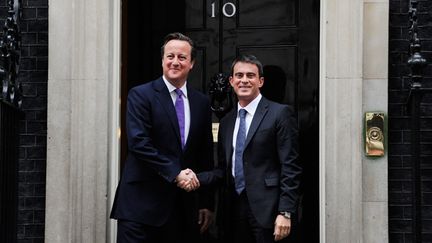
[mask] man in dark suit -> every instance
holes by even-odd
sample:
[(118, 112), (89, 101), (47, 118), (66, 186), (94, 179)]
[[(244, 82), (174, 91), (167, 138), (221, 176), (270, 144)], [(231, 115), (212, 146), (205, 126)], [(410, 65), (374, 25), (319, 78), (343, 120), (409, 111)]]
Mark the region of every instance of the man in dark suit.
[(219, 166), (226, 172), (224, 176), (223, 199), (219, 211), (229, 239), (235, 242), (250, 242), (265, 243), (284, 240), (290, 233), (299, 198), (299, 178), (301, 169), (297, 161), (297, 127), (293, 112), (289, 106), (276, 103), (268, 100), (260, 94), (260, 89), (264, 83), (262, 64), (253, 55), (243, 55), (233, 61), (230, 82), (238, 99), (237, 107), (223, 118), (220, 123), (218, 142), (218, 152)]
[(151, 82), (136, 87), (130, 90), (127, 102), (126, 129), (128, 141), (128, 155), (117, 190), (110, 218), (118, 219), (118, 233), (117, 242), (145, 242), (170, 243), (197, 242), (200, 230), (205, 232), (210, 222), (212, 199), (207, 195), (213, 195), (203, 188), (206, 184), (206, 176), (197, 172), (211, 169), (213, 165), (210, 103), (208, 98), (203, 94), (190, 88), (187, 84), (187, 77), (194, 64), (195, 52), (194, 45), (191, 39), (180, 33), (172, 33), (167, 36), (161, 49), (163, 76)]

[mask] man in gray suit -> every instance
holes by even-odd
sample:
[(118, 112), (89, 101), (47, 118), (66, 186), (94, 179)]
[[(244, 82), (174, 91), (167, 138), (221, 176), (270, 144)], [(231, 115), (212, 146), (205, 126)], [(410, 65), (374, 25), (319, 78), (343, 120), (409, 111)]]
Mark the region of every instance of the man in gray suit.
[(301, 170), (297, 160), (298, 132), (293, 110), (288, 106), (273, 102), (260, 95), (260, 89), (264, 83), (262, 63), (253, 55), (243, 55), (233, 61), (230, 82), (238, 99), (238, 105), (220, 121), (218, 155), (220, 171), (225, 171), (222, 197), (219, 212), (226, 230), (227, 237), (235, 242), (254, 242), (265, 243), (285, 240), (289, 236), (292, 226), (292, 220), (297, 208), (299, 197), (299, 178)]

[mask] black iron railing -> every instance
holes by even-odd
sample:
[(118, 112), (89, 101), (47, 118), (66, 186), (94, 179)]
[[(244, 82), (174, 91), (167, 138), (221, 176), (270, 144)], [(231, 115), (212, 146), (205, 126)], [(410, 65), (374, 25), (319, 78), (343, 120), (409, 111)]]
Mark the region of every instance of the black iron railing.
[(0, 39), (0, 78), (2, 90), (0, 97), (0, 242), (16, 242), (17, 238), (17, 232), (18, 178), (19, 140), (19, 121), (23, 118), (23, 114), (20, 109), (22, 104), (22, 89), (21, 85), (17, 80), (19, 69), (21, 39), (18, 22), (20, 18), (20, 0), (8, 0), (8, 15), (6, 18), (3, 30), (3, 35)]
[(420, 107), (422, 99), (425, 93), (432, 91), (430, 88), (425, 88), (422, 82), (423, 77), (422, 72), (427, 63), (426, 59), (422, 57), (421, 48), (421, 42), (418, 36), (418, 18), (417, 9), (418, 1), (414, 0), (411, 0), (409, 13), (410, 19), (410, 29), (409, 34), (410, 42), (409, 57), (407, 63), (411, 70), (410, 77), (410, 91), (407, 108), (411, 116), (411, 156), (413, 180), (412, 187), (412, 224), (413, 242), (418, 243), (422, 242), (422, 201), (421, 176), (421, 139), (420, 135), (421, 131), (420, 127), (421, 111)]
[(1, 99), (14, 105), (20, 109), (22, 102), (22, 86), (17, 80), (19, 69), (21, 38), (19, 27), (19, 21), (21, 13), (20, 8), (20, 2), (17, 0), (9, 0), (8, 3), (9, 11), (3, 29), (3, 35), (0, 41), (0, 79), (2, 82), (2, 92)]

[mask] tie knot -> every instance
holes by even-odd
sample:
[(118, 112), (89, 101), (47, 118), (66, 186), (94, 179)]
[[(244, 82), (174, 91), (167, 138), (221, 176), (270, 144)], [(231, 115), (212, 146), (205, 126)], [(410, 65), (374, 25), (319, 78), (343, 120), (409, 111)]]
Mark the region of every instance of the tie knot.
[(239, 117), (241, 118), (245, 118), (245, 117), (247, 113), (248, 112), (244, 109), (240, 109), (239, 112)]
[(182, 97), (183, 95), (183, 93), (181, 89), (175, 89), (175, 91), (178, 96), (178, 97)]

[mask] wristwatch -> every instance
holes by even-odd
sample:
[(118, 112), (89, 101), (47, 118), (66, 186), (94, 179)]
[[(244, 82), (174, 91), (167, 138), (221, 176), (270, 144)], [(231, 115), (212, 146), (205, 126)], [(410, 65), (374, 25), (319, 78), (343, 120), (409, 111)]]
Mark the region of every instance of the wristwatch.
[(278, 212), (281, 213), (279, 214), (285, 217), (287, 219), (291, 219), (291, 213), (286, 211)]

